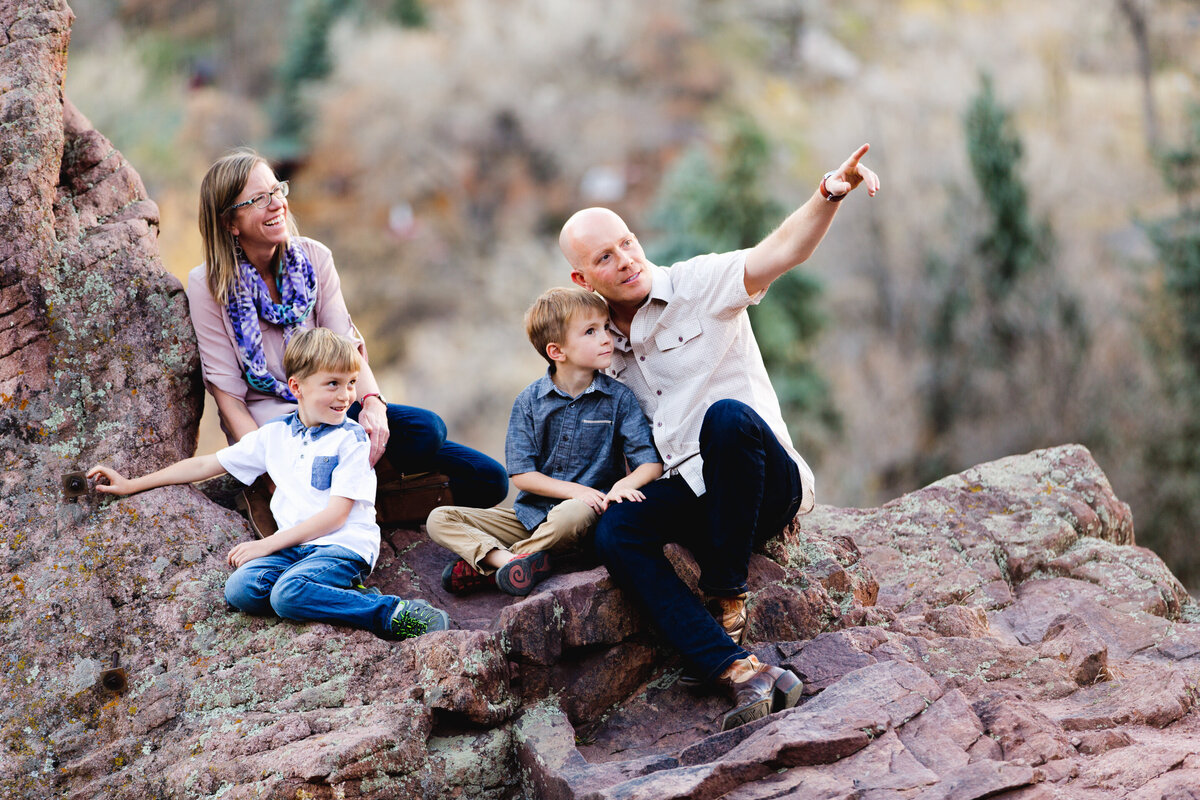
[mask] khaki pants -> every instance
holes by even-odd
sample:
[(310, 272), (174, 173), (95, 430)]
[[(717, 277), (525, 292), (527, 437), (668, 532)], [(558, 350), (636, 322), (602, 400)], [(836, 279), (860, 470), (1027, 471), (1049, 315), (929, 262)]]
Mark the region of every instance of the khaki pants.
[(543, 551), (563, 550), (572, 547), (597, 521), (598, 515), (582, 500), (570, 499), (563, 501), (550, 510), (548, 518), (531, 533), (518, 520), (513, 510), (506, 508), (481, 509), (455, 506), (438, 507), (431, 512), (426, 524), (429, 535), (433, 541), (450, 550), (485, 575), (495, 571), (491, 568), (479, 565), (484, 556), (493, 549), (505, 549), (519, 555)]

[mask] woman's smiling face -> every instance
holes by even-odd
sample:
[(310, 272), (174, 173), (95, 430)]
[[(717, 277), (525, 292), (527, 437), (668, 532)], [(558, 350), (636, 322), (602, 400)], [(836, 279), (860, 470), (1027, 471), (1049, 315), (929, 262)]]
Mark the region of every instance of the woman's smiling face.
[(252, 169), (246, 184), (232, 205), (247, 201), (258, 196), (273, 192), (266, 208), (259, 208), (251, 204), (241, 207), (234, 212), (230, 224), (230, 231), (238, 237), (244, 250), (271, 248), (288, 241), (288, 203), (282, 193), (275, 191), (280, 183), (268, 164), (260, 163)]

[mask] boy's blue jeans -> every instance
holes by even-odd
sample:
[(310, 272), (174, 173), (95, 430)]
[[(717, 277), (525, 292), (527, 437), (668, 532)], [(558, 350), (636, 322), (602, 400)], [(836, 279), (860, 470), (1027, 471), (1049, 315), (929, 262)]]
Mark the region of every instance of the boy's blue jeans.
[(798, 468), (764, 420), (752, 408), (738, 401), (722, 400), (708, 408), (701, 428), (700, 444), (706, 493), (698, 498), (679, 475), (653, 482), (644, 487), (645, 501), (611, 504), (599, 520), (595, 535), (596, 550), (617, 583), (647, 611), (665, 639), (680, 652), (692, 674), (704, 680), (716, 679), (734, 660), (748, 656), (748, 652), (732, 641), (674, 570), (662, 549), (667, 542), (678, 542), (692, 551), (700, 568), (700, 589), (713, 596), (733, 596), (745, 591), (749, 559), (755, 545), (779, 533), (800, 507), (802, 490)]
[(228, 578), (225, 587), (225, 600), (241, 611), (262, 616), (274, 614), (286, 619), (348, 625), (386, 636), (390, 634), (390, 619), (401, 598), (385, 595), (365, 594), (351, 588), (354, 582), (369, 573), (368, 565), (354, 552), (340, 545), (312, 545), (304, 544), (283, 549), (267, 556), (246, 562)]
[[(401, 473), (433, 471), (447, 475), (455, 505), (489, 508), (503, 502), (508, 492), (508, 472), (496, 460), (474, 449), (446, 440), (447, 431), (444, 421), (435, 412), (415, 407), (389, 403), (387, 411), (390, 435), (385, 454), (392, 466)], [(362, 406), (356, 401), (348, 411), (348, 416), (357, 421)]]

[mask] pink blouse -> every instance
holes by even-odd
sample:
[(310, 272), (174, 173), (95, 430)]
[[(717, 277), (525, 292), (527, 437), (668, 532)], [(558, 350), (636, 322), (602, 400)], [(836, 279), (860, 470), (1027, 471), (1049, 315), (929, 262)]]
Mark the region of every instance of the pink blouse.
[[(201, 358), (203, 376), (207, 390), (212, 394), (215, 388), (244, 401), (252, 417), (258, 425), (295, 409), (295, 404), (251, 388), (246, 381), (244, 371), (237, 354), (232, 326), (225, 308), (217, 303), (208, 289), (205, 264), (190, 270), (186, 291)], [(340, 281), (329, 248), (317, 241), (299, 236), (295, 240), (313, 264), (317, 285), (315, 310), (302, 324), (304, 328), (325, 327), (356, 340), (365, 361), (366, 357), (365, 343), (352, 321), (340, 289)], [(260, 320), (267, 369), (281, 382), (285, 380), (282, 362), (284, 348), (283, 327)]]

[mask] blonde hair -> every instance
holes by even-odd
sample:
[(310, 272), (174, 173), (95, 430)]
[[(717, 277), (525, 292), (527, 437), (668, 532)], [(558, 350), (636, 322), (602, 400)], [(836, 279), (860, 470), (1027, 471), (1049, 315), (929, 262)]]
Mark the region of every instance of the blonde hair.
[(609, 313), (607, 303), (596, 293), (575, 287), (557, 287), (548, 290), (538, 297), (526, 313), (524, 319), (526, 331), (530, 341), (541, 356), (553, 365), (553, 361), (547, 353), (547, 346), (551, 343), (561, 343), (565, 340), (567, 326), (573, 318), (585, 311), (593, 311), (607, 318)]
[[(246, 186), (252, 171), (260, 164), (270, 166), (266, 159), (250, 148), (238, 148), (224, 155), (209, 168), (201, 183), (199, 207), (199, 229), (202, 237), (207, 281), (210, 292), (219, 305), (224, 306), (239, 280), (235, 239), (228, 227), (233, 215), (229, 209)], [(287, 216), (287, 229), (290, 237), (300, 235), (290, 212)], [(276, 267), (282, 254), (281, 249), (276, 252)]]
[(285, 349), (283, 364), (286, 377), (300, 380), (319, 372), (349, 373), (361, 371), (363, 363), (357, 343), (326, 328), (300, 329), (291, 337)]

